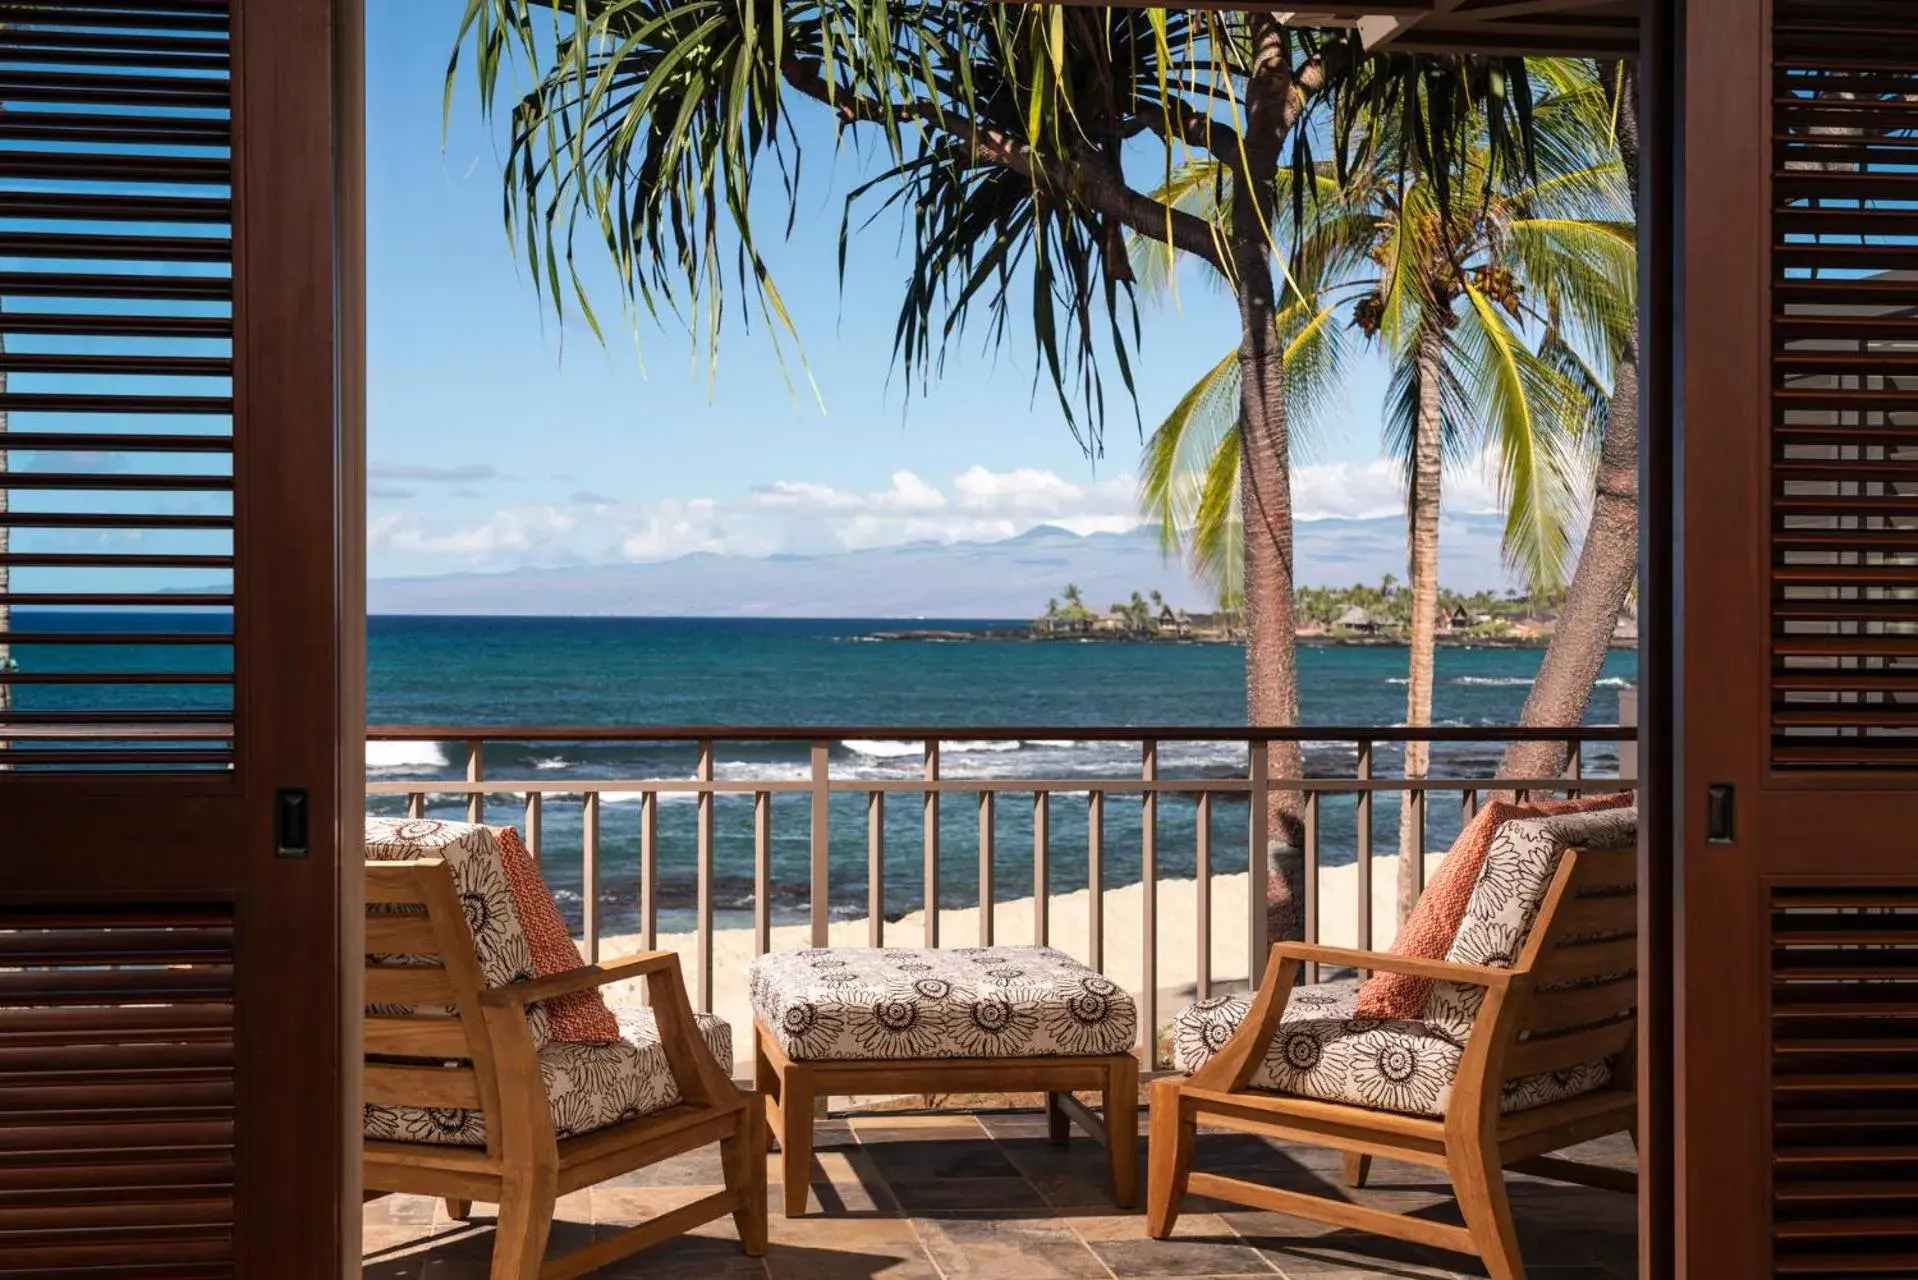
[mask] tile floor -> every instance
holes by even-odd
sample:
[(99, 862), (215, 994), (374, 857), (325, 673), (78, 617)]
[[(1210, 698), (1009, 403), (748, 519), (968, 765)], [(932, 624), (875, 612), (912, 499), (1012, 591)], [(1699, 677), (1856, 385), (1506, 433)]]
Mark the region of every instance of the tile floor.
[[(733, 1280), (1130, 1280), (1257, 1276), (1312, 1280), (1484, 1277), (1484, 1270), (1463, 1257), (1191, 1197), (1172, 1241), (1149, 1240), (1141, 1213), (1117, 1213), (1109, 1203), (1102, 1150), (1080, 1135), (1063, 1149), (1049, 1144), (1039, 1114), (866, 1116), (820, 1123), (808, 1215), (785, 1220), (778, 1185), (772, 1187), (771, 1241), (762, 1260), (741, 1254), (729, 1218), (601, 1271), (602, 1280)], [(1532, 1280), (1624, 1280), (1635, 1275), (1634, 1204), (1629, 1196), (1513, 1176), (1510, 1194)], [(486, 1280), (492, 1237), (491, 1206), (476, 1206), (472, 1224), (450, 1221), (440, 1201), (391, 1195), (365, 1205), (365, 1280)], [(1346, 1195), (1380, 1207), (1457, 1219), (1439, 1177), (1415, 1166), (1376, 1161), (1370, 1187), (1352, 1194), (1342, 1189), (1336, 1153), (1235, 1134), (1201, 1133), (1198, 1166), (1316, 1193)], [(556, 1251), (673, 1208), (721, 1184), (715, 1150), (689, 1154), (562, 1199), (553, 1231)], [(1571, 1152), (1575, 1157), (1631, 1167), (1632, 1147), (1622, 1135)]]

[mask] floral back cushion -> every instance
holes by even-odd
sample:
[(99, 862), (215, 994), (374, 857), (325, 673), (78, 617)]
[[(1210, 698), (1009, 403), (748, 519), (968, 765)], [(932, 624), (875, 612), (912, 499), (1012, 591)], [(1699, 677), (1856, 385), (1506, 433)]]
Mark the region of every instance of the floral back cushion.
[[(1569, 848), (1616, 849), (1631, 847), (1637, 839), (1637, 808), (1633, 806), (1506, 822), (1494, 837), (1473, 888), (1459, 931), (1444, 959), (1460, 963), (1507, 968), (1517, 964), (1564, 851)], [(1483, 1001), (1484, 988), (1457, 983), (1435, 982), (1422, 1017), (1435, 1030), (1464, 1043)]]
[[(433, 820), (368, 818), (365, 830), (365, 856), (368, 861), (410, 861), (437, 857), (446, 863), (476, 949), (481, 979), (490, 988), (533, 978), (538, 974), (492, 828)], [(548, 1013), (538, 1005), (528, 1007), (528, 1019), (535, 1047), (543, 1047), (551, 1038)], [(377, 1012), (407, 1012), (381, 1009)]]
[[(1521, 805), (1496, 801), (1484, 806), (1465, 827), (1432, 876), (1395, 939), (1390, 954), (1431, 959), (1445, 959), (1457, 936), (1481, 869), (1498, 831), (1509, 821), (1628, 806), (1634, 802), (1630, 792)], [(1432, 979), (1381, 971), (1373, 974), (1360, 989), (1356, 1008), (1358, 1017), (1385, 1020), (1417, 1020), (1431, 996)]]

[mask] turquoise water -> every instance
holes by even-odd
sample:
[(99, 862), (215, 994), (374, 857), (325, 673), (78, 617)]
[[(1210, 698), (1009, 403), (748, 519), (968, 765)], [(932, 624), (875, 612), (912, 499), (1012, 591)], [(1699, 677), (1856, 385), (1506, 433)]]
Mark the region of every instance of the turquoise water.
[[(945, 744), (945, 777), (1058, 778), (1137, 776), (1138, 744), (1085, 742), (1069, 732), (1077, 725), (1230, 725), (1244, 721), (1242, 652), (1235, 646), (1101, 643), (869, 641), (869, 633), (899, 624), (869, 621), (375, 617), (369, 622), (369, 722), (381, 725), (1049, 726), (1057, 732), (1013, 742), (981, 736)], [(1404, 719), (1405, 651), (1394, 647), (1304, 647), (1300, 655), (1303, 720), (1309, 725), (1391, 725)], [(500, 743), (488, 747), (488, 778), (504, 780), (691, 778), (693, 744)], [(1443, 649), (1438, 653), (1435, 720), (1464, 727), (1514, 721), (1541, 656), (1536, 649)], [(629, 930), (637, 917), (638, 796), (614, 792), (603, 805), (600, 905), (606, 929)], [(793, 919), (806, 909), (810, 801), (797, 793), (773, 799), (775, 914)], [(753, 799), (739, 795), (716, 800), (716, 889), (722, 912), (751, 911)], [(894, 916), (922, 905), (923, 816), (917, 795), (895, 795), (888, 804), (887, 911)], [(863, 915), (866, 891), (866, 797), (837, 796), (831, 810), (833, 913)], [(971, 796), (949, 796), (942, 809), (940, 901), (950, 907), (977, 902), (978, 814)], [(660, 804), (662, 922), (678, 921), (693, 899), (695, 807), (689, 795)], [(566, 910), (578, 919), (581, 800), (552, 795), (544, 808), (544, 863)], [(1026, 896), (1033, 872), (1030, 795), (1002, 795), (995, 823), (998, 896)], [(1055, 892), (1084, 887), (1090, 859), (1084, 793), (1054, 796), (1049, 874)], [(919, 744), (879, 734), (834, 744), (830, 768), (837, 779), (918, 777)], [(452, 743), (369, 743), (370, 781), (462, 777), (463, 745)], [(719, 743), (714, 770), (721, 779), (796, 780), (809, 776), (804, 743)], [(21, 665), (48, 671), (152, 669), (156, 655), (100, 646), (21, 646)], [(1103, 863), (1109, 886), (1137, 880), (1140, 852), (1139, 800), (1117, 796), (1108, 803)], [(1235, 743), (1164, 743), (1161, 774), (1204, 778), (1243, 775), (1246, 749)], [(1165, 876), (1192, 874), (1195, 805), (1180, 797), (1161, 801), (1159, 861)], [(1224, 799), (1214, 806), (1214, 868), (1223, 873), (1245, 869), (1246, 806)], [(1328, 798), (1320, 819), (1327, 865), (1351, 860), (1356, 834), (1352, 799)], [(1485, 776), (1497, 764), (1497, 747), (1442, 743), (1434, 749), (1434, 775)], [(1618, 690), (1635, 675), (1635, 654), (1612, 653), (1592, 705), (1591, 723), (1615, 723)], [(1350, 743), (1312, 742), (1304, 754), (1310, 774), (1351, 777), (1356, 755)], [(1429, 812), (1429, 844), (1441, 848), (1458, 829), (1458, 804), (1439, 798)], [(1396, 847), (1397, 802), (1382, 795), (1372, 821), (1378, 849)], [(225, 667), (225, 649), (191, 646), (159, 655), (170, 664)], [(23, 685), (22, 710), (84, 695), (65, 686)], [(23, 614), (19, 627), (72, 632), (86, 623), (75, 615)], [(1588, 773), (1615, 771), (1615, 749), (1594, 744), (1584, 752)], [(224, 619), (185, 623), (179, 614), (153, 618), (155, 629), (226, 628)], [(503, 793), (490, 799), (489, 819), (515, 820), (521, 800)], [(164, 694), (220, 706), (224, 691), (204, 686)], [(1382, 777), (1400, 769), (1396, 749), (1380, 747), (1373, 766)], [(441, 797), (431, 812), (456, 818), (464, 802)], [(375, 812), (400, 813), (403, 800), (386, 796), (371, 803)], [(914, 623), (958, 631), (991, 623)]]

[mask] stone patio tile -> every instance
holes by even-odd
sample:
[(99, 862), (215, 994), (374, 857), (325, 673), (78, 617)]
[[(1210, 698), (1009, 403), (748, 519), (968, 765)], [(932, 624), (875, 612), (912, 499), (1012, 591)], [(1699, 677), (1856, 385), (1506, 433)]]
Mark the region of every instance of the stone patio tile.
[(979, 1119), (970, 1115), (951, 1113), (921, 1114), (876, 1113), (849, 1117), (850, 1125), (861, 1141), (883, 1140), (885, 1134), (895, 1131), (924, 1130), (952, 1130), (955, 1135), (963, 1133), (975, 1137), (982, 1136), (985, 1131)]
[(992, 1178), (1018, 1177), (1019, 1172), (999, 1145), (976, 1135), (972, 1140), (910, 1139), (889, 1138), (877, 1141), (862, 1139), (860, 1150), (888, 1181), (924, 1181), (938, 1179)]
[(1044, 1208), (1045, 1204), (1032, 1184), (1022, 1177), (946, 1177), (926, 1180), (889, 1180), (888, 1184), (902, 1212), (909, 1214), (944, 1211), (984, 1212), (1019, 1211), (1030, 1212)]
[(846, 1219), (818, 1218), (786, 1220), (775, 1214), (770, 1225), (771, 1240), (766, 1257), (767, 1270), (774, 1280), (857, 1280), (868, 1277), (890, 1280), (940, 1280), (910, 1220), (899, 1218)]
[(1169, 1241), (1150, 1239), (1143, 1214), (1084, 1216), (1066, 1222), (1116, 1277), (1179, 1277), (1197, 1275), (1272, 1276), (1277, 1269), (1236, 1234), (1221, 1218), (1213, 1214), (1197, 1213), (1181, 1216)]
[(1040, 1219), (966, 1218), (920, 1218), (915, 1221), (928, 1254), (947, 1280), (1109, 1280), (1111, 1273), (1076, 1234), (1059, 1222)]

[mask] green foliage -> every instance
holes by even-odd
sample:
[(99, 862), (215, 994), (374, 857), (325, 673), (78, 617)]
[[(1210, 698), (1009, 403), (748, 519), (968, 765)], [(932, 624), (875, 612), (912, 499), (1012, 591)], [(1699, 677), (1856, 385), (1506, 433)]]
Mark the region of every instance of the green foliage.
[[(1131, 393), (1138, 335), (1126, 234), (1165, 241), (1216, 264), (1224, 261), (1217, 224), (1151, 197), (1127, 176), (1143, 160), (1165, 178), (1188, 156), (1237, 157), (1254, 23), (1270, 20), (1212, 11), (938, 3), (922, 0), (468, 0), (447, 82), (448, 110), (461, 75), (472, 74), (488, 118), (506, 116), (504, 218), (540, 289), (561, 316), (572, 299), (596, 333), (601, 332), (579, 256), (597, 242), (611, 259), (627, 311), (686, 326), (711, 371), (728, 314), (764, 324), (785, 347), (798, 333), (761, 247), (774, 227), (789, 235), (801, 216), (802, 110), (879, 159), (886, 168), (852, 195), (840, 222), (841, 271), (853, 238), (881, 214), (898, 218), (909, 254), (893, 351), (910, 384), (934, 378), (970, 321), (983, 325), (986, 346), (1002, 345), (1017, 322), (1037, 346), (1035, 369), (1088, 449), (1100, 448), (1109, 372)], [(1287, 46), (1308, 57), (1306, 38), (1285, 34)]]
[[(1509, 565), (1534, 588), (1550, 589), (1562, 581), (1572, 523), (1604, 415), (1611, 367), (1636, 305), (1631, 197), (1611, 131), (1604, 88), (1589, 63), (1549, 60), (1534, 63), (1530, 78), (1543, 92), (1526, 106), (1530, 158), (1505, 157), (1489, 106), (1460, 117), (1476, 140), (1450, 154), (1447, 171), (1429, 169), (1430, 138), (1421, 145), (1396, 115), (1376, 120), (1358, 144), (1341, 148), (1345, 173), (1322, 164), (1301, 221), (1280, 224), (1273, 241), (1293, 246), (1280, 325), (1287, 343), (1287, 409), (1310, 433), (1336, 397), (1351, 331), (1386, 353), (1395, 371), (1387, 398), (1386, 449), (1409, 464), (1419, 393), (1415, 351), (1421, 332), (1443, 332), (1440, 397), (1446, 453), (1455, 462), (1486, 448), (1495, 460), (1507, 519), (1503, 547)], [(1242, 591), (1242, 535), (1237, 508), (1239, 468), (1235, 359), (1228, 357), (1199, 380), (1152, 434), (1142, 463), (1141, 504), (1163, 537), (1225, 601)], [(1209, 183), (1184, 173), (1165, 196), (1191, 202)], [(1230, 174), (1216, 171), (1210, 185), (1230, 182)]]

